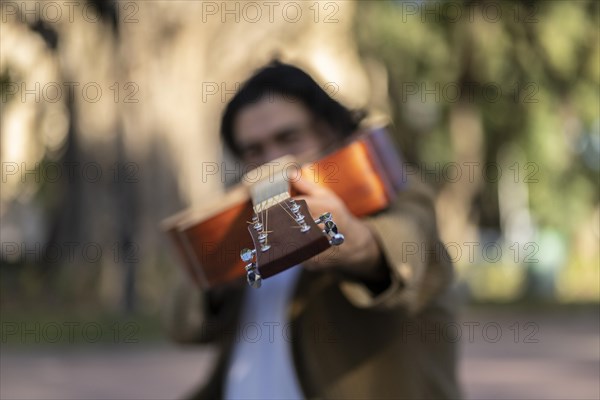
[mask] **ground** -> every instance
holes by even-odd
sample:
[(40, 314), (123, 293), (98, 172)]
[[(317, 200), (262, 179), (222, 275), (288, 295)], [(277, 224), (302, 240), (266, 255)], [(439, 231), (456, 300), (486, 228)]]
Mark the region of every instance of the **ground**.
[[(472, 399), (600, 399), (600, 346), (599, 317), (596, 309), (565, 309), (558, 311), (521, 311), (482, 308), (466, 312), (457, 325), (448, 327), (443, 339), (460, 341), (462, 357), (460, 371), (466, 397)], [(143, 341), (136, 343), (113, 345), (100, 343), (82, 346), (25, 346), (3, 345), (0, 354), (0, 399), (167, 399), (180, 398), (207, 377), (214, 354), (210, 347), (179, 347), (165, 342)]]

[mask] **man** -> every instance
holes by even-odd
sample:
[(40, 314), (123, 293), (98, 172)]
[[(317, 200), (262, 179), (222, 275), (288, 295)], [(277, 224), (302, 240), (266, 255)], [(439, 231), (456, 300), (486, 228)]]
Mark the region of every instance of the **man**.
[[(364, 219), (354, 217), (334, 193), (304, 178), (293, 183), (314, 216), (329, 211), (346, 239), (342, 245), (266, 280), (261, 289), (230, 287), (203, 292), (192, 286), (184, 286), (177, 291), (173, 307), (171, 331), (175, 340), (183, 342), (217, 343), (220, 355), (211, 377), (194, 398), (218, 399), (379, 398), (404, 399), (456, 398), (460, 396), (456, 376), (456, 334), (451, 335), (455, 305), (451, 286), (453, 271), (448, 255), (439, 240), (431, 197), (417, 182), (411, 182), (387, 210)], [(222, 119), (222, 138), (231, 151), (245, 163), (262, 164), (287, 154), (301, 156), (332, 145), (357, 130), (361, 117), (330, 98), (312, 78), (298, 68), (274, 62), (259, 71), (245, 83), (228, 105)]]

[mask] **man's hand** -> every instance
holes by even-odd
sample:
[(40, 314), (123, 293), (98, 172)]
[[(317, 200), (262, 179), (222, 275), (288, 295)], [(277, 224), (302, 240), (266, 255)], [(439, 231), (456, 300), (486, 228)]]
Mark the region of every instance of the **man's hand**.
[(305, 200), (314, 219), (326, 212), (331, 212), (332, 218), (338, 227), (338, 231), (346, 237), (342, 245), (331, 248), (307, 261), (302, 264), (305, 268), (312, 270), (335, 268), (359, 279), (373, 282), (384, 281), (387, 277), (387, 272), (383, 265), (383, 257), (376, 238), (368, 226), (349, 211), (342, 200), (331, 190), (304, 179), (299, 179), (291, 184), (301, 195), (295, 198)]

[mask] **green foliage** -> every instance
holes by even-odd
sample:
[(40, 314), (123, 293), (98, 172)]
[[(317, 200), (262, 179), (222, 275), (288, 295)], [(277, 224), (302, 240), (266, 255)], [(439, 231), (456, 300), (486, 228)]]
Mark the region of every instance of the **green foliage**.
[[(464, 161), (464, 148), (459, 146), (456, 137), (464, 134), (450, 123), (454, 110), (467, 107), (482, 130), (482, 148), (476, 140), (469, 144), (472, 154), (480, 154), (483, 165), (498, 162), (504, 148), (513, 149), (512, 158), (519, 154), (518, 181), (528, 189), (524, 206), (538, 232), (557, 232), (569, 254), (559, 267), (561, 272), (554, 285), (557, 295), (564, 300), (598, 301), (598, 234), (593, 222), (599, 214), (600, 131), (600, 1), (488, 2), (412, 2), (388, 1), (359, 3), (356, 36), (362, 56), (382, 61), (389, 75), (389, 89), (396, 134), (407, 159), (422, 165)], [(514, 267), (476, 262), (465, 276), (475, 297), (504, 301), (513, 299), (528, 286), (522, 282), (525, 265)], [(499, 183), (485, 178), (483, 183), (471, 197), (472, 204), (461, 204), (479, 227), (502, 231)], [(440, 192), (452, 182), (431, 182)], [(465, 196), (456, 196), (454, 200), (465, 203)], [(581, 248), (588, 249), (584, 256)]]
[[(362, 54), (383, 61), (390, 76), (390, 94), (399, 139), (409, 158), (415, 161), (437, 160), (442, 162), (455, 159), (455, 152), (448, 137), (448, 111), (460, 103), (473, 103), (480, 113), (485, 137), (484, 163), (495, 162), (498, 150), (505, 144), (515, 143), (525, 150), (527, 161), (537, 164), (536, 182), (529, 182), (531, 210), (542, 225), (549, 225), (569, 232), (575, 227), (574, 218), (585, 218), (599, 199), (597, 190), (598, 164), (593, 162), (599, 155), (591, 150), (594, 135), (598, 136), (600, 74), (599, 7), (596, 1), (560, 1), (527, 3), (513, 2), (454, 2), (432, 2), (415, 11), (416, 2), (360, 2), (356, 27), (357, 40)], [(434, 108), (431, 125), (421, 123), (418, 128), (410, 119), (421, 115), (406, 111), (415, 108), (407, 94), (416, 85), (427, 91), (416, 95), (417, 108)], [(495, 192), (496, 182), (487, 182), (484, 191)], [(460, 99), (450, 88), (461, 88)], [(487, 214), (493, 215), (498, 210), (487, 210)], [(501, 14), (495, 13), (500, 4)]]

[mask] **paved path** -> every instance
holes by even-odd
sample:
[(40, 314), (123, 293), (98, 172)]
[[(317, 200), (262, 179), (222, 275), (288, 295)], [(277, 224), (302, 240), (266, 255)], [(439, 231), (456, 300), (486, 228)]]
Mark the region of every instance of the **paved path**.
[[(463, 356), (461, 364), (461, 374), (468, 399), (600, 399), (600, 340), (598, 315), (589, 312), (571, 312), (531, 314), (487, 310), (467, 313), (457, 326), (448, 329), (447, 336), (456, 337), (460, 331)], [(37, 348), (31, 346), (20, 348), (2, 346), (0, 353), (0, 399), (166, 399), (181, 398), (199, 382), (207, 377), (214, 354), (210, 348), (178, 347), (165, 343), (141, 343), (134, 344), (70, 346)]]
[[(565, 399), (575, 400), (600, 399), (600, 345), (599, 316), (597, 312), (573, 312), (526, 314), (482, 311), (464, 316), (462, 325), (469, 328), (468, 322), (473, 328), (474, 340), (470, 341), (468, 337), (462, 337), (463, 353), (461, 372), (467, 396), (472, 399), (533, 399)], [(501, 337), (497, 339), (496, 334), (501, 328)], [(463, 336), (468, 334), (468, 329), (463, 329)]]

